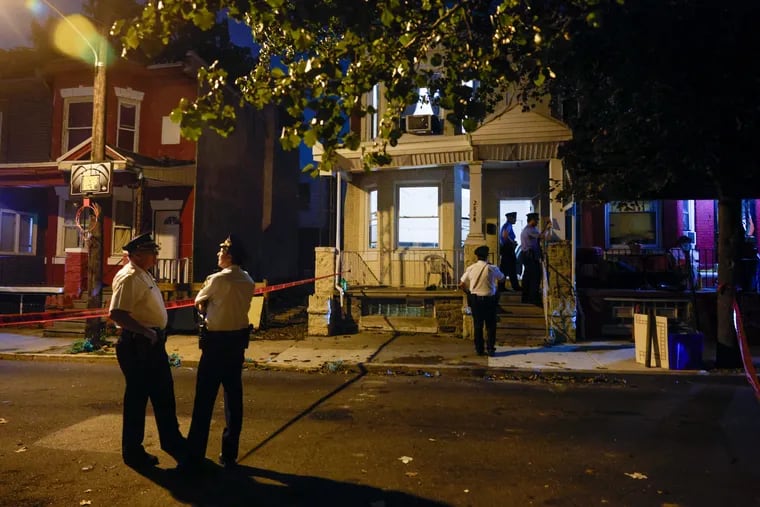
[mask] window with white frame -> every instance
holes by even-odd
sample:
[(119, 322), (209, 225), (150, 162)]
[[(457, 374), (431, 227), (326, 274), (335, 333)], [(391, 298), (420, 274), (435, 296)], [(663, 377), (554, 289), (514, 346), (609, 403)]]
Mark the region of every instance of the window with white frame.
[(464, 246), (464, 242), (469, 234), (470, 228), (470, 189), (462, 186), (461, 193), (461, 246)]
[(139, 142), (140, 107), (145, 93), (129, 88), (114, 87), (114, 92), (118, 100), (117, 135), (116, 145), (120, 148), (134, 152), (138, 152)]
[(87, 139), (92, 136), (92, 125), (93, 107), (92, 96), (88, 97), (72, 97), (64, 100), (63, 138), (63, 153), (67, 152)]
[(660, 243), (659, 215), (660, 201), (645, 200), (643, 201), (613, 201), (606, 205), (607, 217), (607, 243), (609, 248), (620, 248), (625, 247), (633, 243), (637, 243), (645, 247), (658, 247)]
[(122, 253), (124, 245), (131, 240), (134, 217), (133, 204), (132, 200), (122, 200), (114, 198), (113, 203), (113, 232), (112, 251), (114, 255), (118, 255)]
[(65, 248), (80, 248), (84, 246), (84, 241), (81, 233), (76, 224), (77, 202), (72, 199), (62, 199), (61, 204), (63, 221), (62, 240), (59, 245), (57, 254), (61, 256), (65, 255)]
[(0, 253), (22, 255), (33, 255), (36, 249), (35, 247), (37, 228), (37, 218), (34, 214), (5, 209), (0, 209)]
[(439, 248), (439, 188), (435, 186), (403, 186), (398, 189), (398, 236), (397, 245), (401, 248), (407, 247), (418, 248)]
[(117, 139), (116, 145), (120, 148), (137, 153), (138, 147), (138, 132), (140, 105), (139, 102), (126, 99), (119, 99), (118, 114)]
[(373, 189), (368, 192), (368, 203), (369, 207), (368, 212), (369, 220), (368, 239), (369, 237), (368, 246), (371, 249), (377, 248), (378, 244), (378, 213), (377, 190)]

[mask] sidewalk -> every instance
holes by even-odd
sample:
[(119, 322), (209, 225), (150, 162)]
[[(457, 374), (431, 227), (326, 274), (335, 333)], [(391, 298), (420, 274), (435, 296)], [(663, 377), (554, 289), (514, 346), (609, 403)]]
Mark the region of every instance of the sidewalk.
[[(744, 377), (741, 371), (670, 370), (659, 368), (647, 368), (635, 361), (634, 343), (624, 341), (600, 341), (558, 345), (551, 347), (498, 347), (494, 357), (476, 356), (471, 342), (453, 336), (418, 334), (363, 333), (326, 337), (309, 337), (299, 340), (256, 340), (255, 333), (245, 354), (248, 366), (267, 369), (334, 372), (358, 369), (374, 373), (476, 376), (505, 375), (522, 377), (558, 374), (572, 374), (584, 376), (619, 375), (733, 376)], [(0, 360), (115, 361), (115, 351), (111, 346), (96, 352), (72, 354), (70, 350), (76, 338), (43, 338), (39, 330), (6, 330), (0, 333)], [(171, 335), (167, 343), (167, 353), (178, 355), (182, 367), (196, 367), (200, 358), (197, 335)], [(757, 353), (755, 364), (760, 363)]]

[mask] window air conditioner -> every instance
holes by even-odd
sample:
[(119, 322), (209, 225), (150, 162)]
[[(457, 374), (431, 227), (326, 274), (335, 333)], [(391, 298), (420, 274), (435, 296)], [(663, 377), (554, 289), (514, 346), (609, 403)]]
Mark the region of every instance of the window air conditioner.
[(405, 117), (405, 128), (407, 133), (418, 134), (427, 134), (432, 133), (433, 127), (433, 115), (411, 115)]

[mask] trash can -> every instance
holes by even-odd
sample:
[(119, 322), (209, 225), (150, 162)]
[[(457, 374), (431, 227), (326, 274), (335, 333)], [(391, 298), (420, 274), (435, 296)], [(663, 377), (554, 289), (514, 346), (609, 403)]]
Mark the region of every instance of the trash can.
[(668, 334), (668, 346), (669, 368), (675, 370), (693, 370), (702, 369), (702, 357), (704, 337), (703, 333), (696, 333), (692, 334)]

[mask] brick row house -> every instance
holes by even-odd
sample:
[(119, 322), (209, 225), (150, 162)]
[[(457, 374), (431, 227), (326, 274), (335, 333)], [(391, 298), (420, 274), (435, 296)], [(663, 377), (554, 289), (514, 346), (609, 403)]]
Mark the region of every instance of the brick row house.
[[(190, 53), (186, 61), (159, 65), (146, 65), (120, 59), (107, 69), (106, 116), (106, 158), (114, 164), (112, 196), (98, 198), (103, 226), (103, 281), (106, 287), (125, 260), (121, 246), (136, 234), (152, 231), (161, 247), (155, 274), (169, 296), (178, 289), (187, 289), (215, 270), (217, 245), (230, 231), (241, 235), (252, 253), (251, 273), (258, 278), (288, 279), (297, 273), (297, 210), (292, 205), (298, 190), (298, 154), (283, 153), (277, 141), (279, 114), (273, 107), (260, 112), (240, 108), (236, 133), (226, 138), (207, 132), (198, 143), (182, 138), (178, 125), (170, 121), (170, 113), (182, 97), (192, 100), (197, 94), (197, 57)], [(92, 126), (93, 72), (87, 65), (70, 60), (54, 60), (21, 76), (0, 77), (0, 288), (4, 312), (15, 312), (17, 301), (7, 294), (65, 294), (75, 299), (86, 290), (86, 246), (75, 219), (83, 198), (69, 195), (71, 167), (90, 160)], [(284, 248), (282, 255), (268, 256), (268, 248)]]

